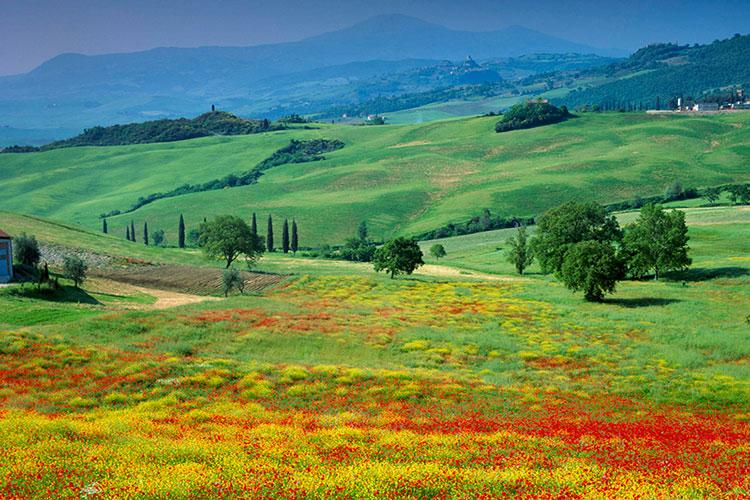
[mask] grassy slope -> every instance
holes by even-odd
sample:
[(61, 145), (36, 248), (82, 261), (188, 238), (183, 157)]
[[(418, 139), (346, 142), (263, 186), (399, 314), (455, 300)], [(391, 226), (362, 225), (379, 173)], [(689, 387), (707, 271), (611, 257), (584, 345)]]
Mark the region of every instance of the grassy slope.
[[(493, 496), (518, 495), (517, 484), (497, 479), (499, 472), (525, 480), (539, 497), (564, 491), (599, 496), (604, 483), (614, 497), (640, 492), (647, 497), (705, 497), (746, 496), (750, 490), (746, 472), (750, 341), (745, 317), (750, 310), (750, 209), (688, 209), (695, 270), (686, 279), (621, 283), (614, 298), (602, 304), (587, 304), (549, 277), (533, 275), (514, 281), (482, 282), (439, 280), (417, 276), (391, 280), (381, 275), (351, 276), (352, 266), (342, 266), (339, 276), (311, 275), (261, 296), (236, 297), (163, 311), (127, 311), (110, 304), (44, 303), (0, 293), (0, 331), (0, 367), (6, 375), (0, 396), (0, 444), (7, 451), (0, 467), (9, 489), (27, 496), (68, 488), (62, 496), (79, 496), (86, 485), (94, 484), (107, 494), (125, 490), (147, 496), (204, 496), (216, 484), (260, 481), (279, 489), (252, 496), (283, 497), (326, 481), (363, 496), (443, 470), (450, 459), (449, 477), (409, 491), (415, 499), (464, 486), (466, 496), (477, 496), (473, 476), (493, 482)], [(508, 230), (446, 240), (450, 260), (471, 262), (502, 242)], [(41, 237), (113, 247), (108, 238), (54, 225), (29, 227)], [(476, 458), (498, 453), (490, 467)], [(484, 419), (497, 419), (498, 427), (483, 427)], [(332, 496), (321, 487), (309, 496)], [(352, 454), (342, 462), (339, 448)], [(19, 217), (16, 224), (32, 224), (31, 220)]]
[(421, 231), (452, 221), (461, 221), (487, 207), (504, 215), (533, 215), (571, 198), (613, 201), (656, 194), (677, 178), (685, 185), (708, 185), (750, 179), (745, 159), (750, 149), (750, 113), (709, 117), (655, 117), (631, 114), (586, 115), (561, 125), (497, 135), (492, 130), (495, 118), (475, 118), (406, 126), (366, 127), (323, 126), (320, 130), (300, 130), (237, 138), (210, 138), (167, 144), (103, 148), (81, 148), (30, 155), (3, 155), (0, 159), (0, 180), (6, 209), (37, 214), (98, 229), (98, 213), (127, 208), (138, 196), (245, 170), (292, 138), (339, 138), (348, 146), (318, 163), (282, 166), (267, 172), (258, 185), (190, 195), (156, 202), (130, 215), (110, 219), (110, 233), (119, 236), (132, 218), (138, 226), (146, 219), (152, 230), (163, 228), (173, 243), (179, 214), (184, 212), (189, 228), (206, 217), (229, 212), (248, 217), (253, 210), (260, 213), (262, 230), (266, 213), (299, 219), (301, 245), (340, 242), (352, 233), (358, 221), (367, 219), (374, 237)]

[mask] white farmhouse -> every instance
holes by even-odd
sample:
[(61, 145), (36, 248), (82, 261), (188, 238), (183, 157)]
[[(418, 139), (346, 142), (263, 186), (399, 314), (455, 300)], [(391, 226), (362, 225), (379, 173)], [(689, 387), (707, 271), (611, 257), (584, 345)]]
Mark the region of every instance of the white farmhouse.
[(0, 229), (0, 283), (6, 283), (12, 280), (13, 276), (13, 265), (12, 242), (11, 237)]

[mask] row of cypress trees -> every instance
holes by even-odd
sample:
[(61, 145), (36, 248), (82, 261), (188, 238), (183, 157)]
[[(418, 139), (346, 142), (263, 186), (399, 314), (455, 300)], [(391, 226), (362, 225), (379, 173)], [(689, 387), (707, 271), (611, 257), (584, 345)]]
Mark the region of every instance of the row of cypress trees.
[[(285, 254), (291, 252), (296, 253), (299, 247), (298, 242), (298, 229), (296, 220), (292, 220), (290, 237), (290, 227), (288, 219), (285, 218), (282, 230), (282, 250)], [(266, 247), (267, 251), (271, 252), (275, 252), (274, 239), (274, 233), (272, 216), (269, 215), (267, 224)], [(185, 232), (186, 231), (184, 217), (180, 214), (178, 229), (178, 248), (185, 248), (186, 239)], [(134, 222), (131, 221), (130, 225), (126, 226), (126, 240), (136, 242)], [(252, 216), (251, 229), (253, 233), (258, 236), (257, 217), (255, 212)], [(148, 222), (144, 222), (143, 235), (143, 240), (145, 245), (149, 244)], [(103, 221), (102, 230), (104, 234), (108, 234), (108, 224), (106, 218)]]
[[(285, 218), (282, 229), (282, 248), (283, 253), (287, 253), (291, 252), (295, 253), (299, 250), (298, 239), (298, 229), (296, 220), (292, 219), (291, 230), (291, 238), (290, 235), (290, 227), (288, 219)], [(269, 213), (267, 224), (266, 245), (266, 251), (272, 252), (276, 251), (274, 239), (273, 219)], [(253, 234), (258, 235), (257, 216), (253, 212), (251, 227)]]

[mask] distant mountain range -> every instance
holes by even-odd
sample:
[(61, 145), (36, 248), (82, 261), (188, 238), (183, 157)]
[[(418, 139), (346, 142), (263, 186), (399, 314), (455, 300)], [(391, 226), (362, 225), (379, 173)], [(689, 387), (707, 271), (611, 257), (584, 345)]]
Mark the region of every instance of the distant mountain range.
[(97, 55), (63, 54), (48, 61), (26, 74), (0, 78), (0, 126), (28, 129), (74, 128), (193, 114), (204, 111), (213, 103), (229, 105), (232, 111), (249, 113), (259, 116), (284, 100), (277, 83), (272, 92), (277, 102), (264, 102), (271, 81), (284, 82), (290, 86), (323, 79), (327, 84), (314, 92), (335, 91), (336, 86), (376, 75), (399, 72), (449, 60), (463, 60), (468, 54), (477, 59), (503, 58), (535, 53), (569, 53), (614, 55), (617, 51), (586, 46), (517, 26), (489, 32), (470, 32), (453, 30), (408, 16), (389, 15), (376, 17), (351, 27), (296, 42), (249, 47), (158, 48), (138, 53)]

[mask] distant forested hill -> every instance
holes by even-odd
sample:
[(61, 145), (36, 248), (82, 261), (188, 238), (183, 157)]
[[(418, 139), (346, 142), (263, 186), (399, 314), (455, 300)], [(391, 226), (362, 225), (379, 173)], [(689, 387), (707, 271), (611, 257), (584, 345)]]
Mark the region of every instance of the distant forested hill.
[(105, 146), (171, 142), (215, 135), (244, 135), (284, 129), (284, 125), (272, 123), (267, 120), (251, 120), (240, 118), (230, 113), (218, 111), (213, 111), (201, 115), (193, 119), (168, 119), (103, 127), (99, 126), (87, 129), (81, 134), (72, 138), (53, 142), (38, 148), (16, 146), (5, 148), (2, 152), (31, 152), (79, 146)]
[(582, 76), (603, 78), (604, 83), (575, 90), (559, 101), (571, 107), (594, 105), (611, 109), (620, 107), (655, 106), (657, 99), (663, 104), (676, 97), (699, 99), (706, 95), (731, 86), (750, 87), (750, 36), (737, 36), (707, 45), (683, 46), (672, 44), (651, 45), (638, 51), (627, 59), (602, 68), (591, 70)]

